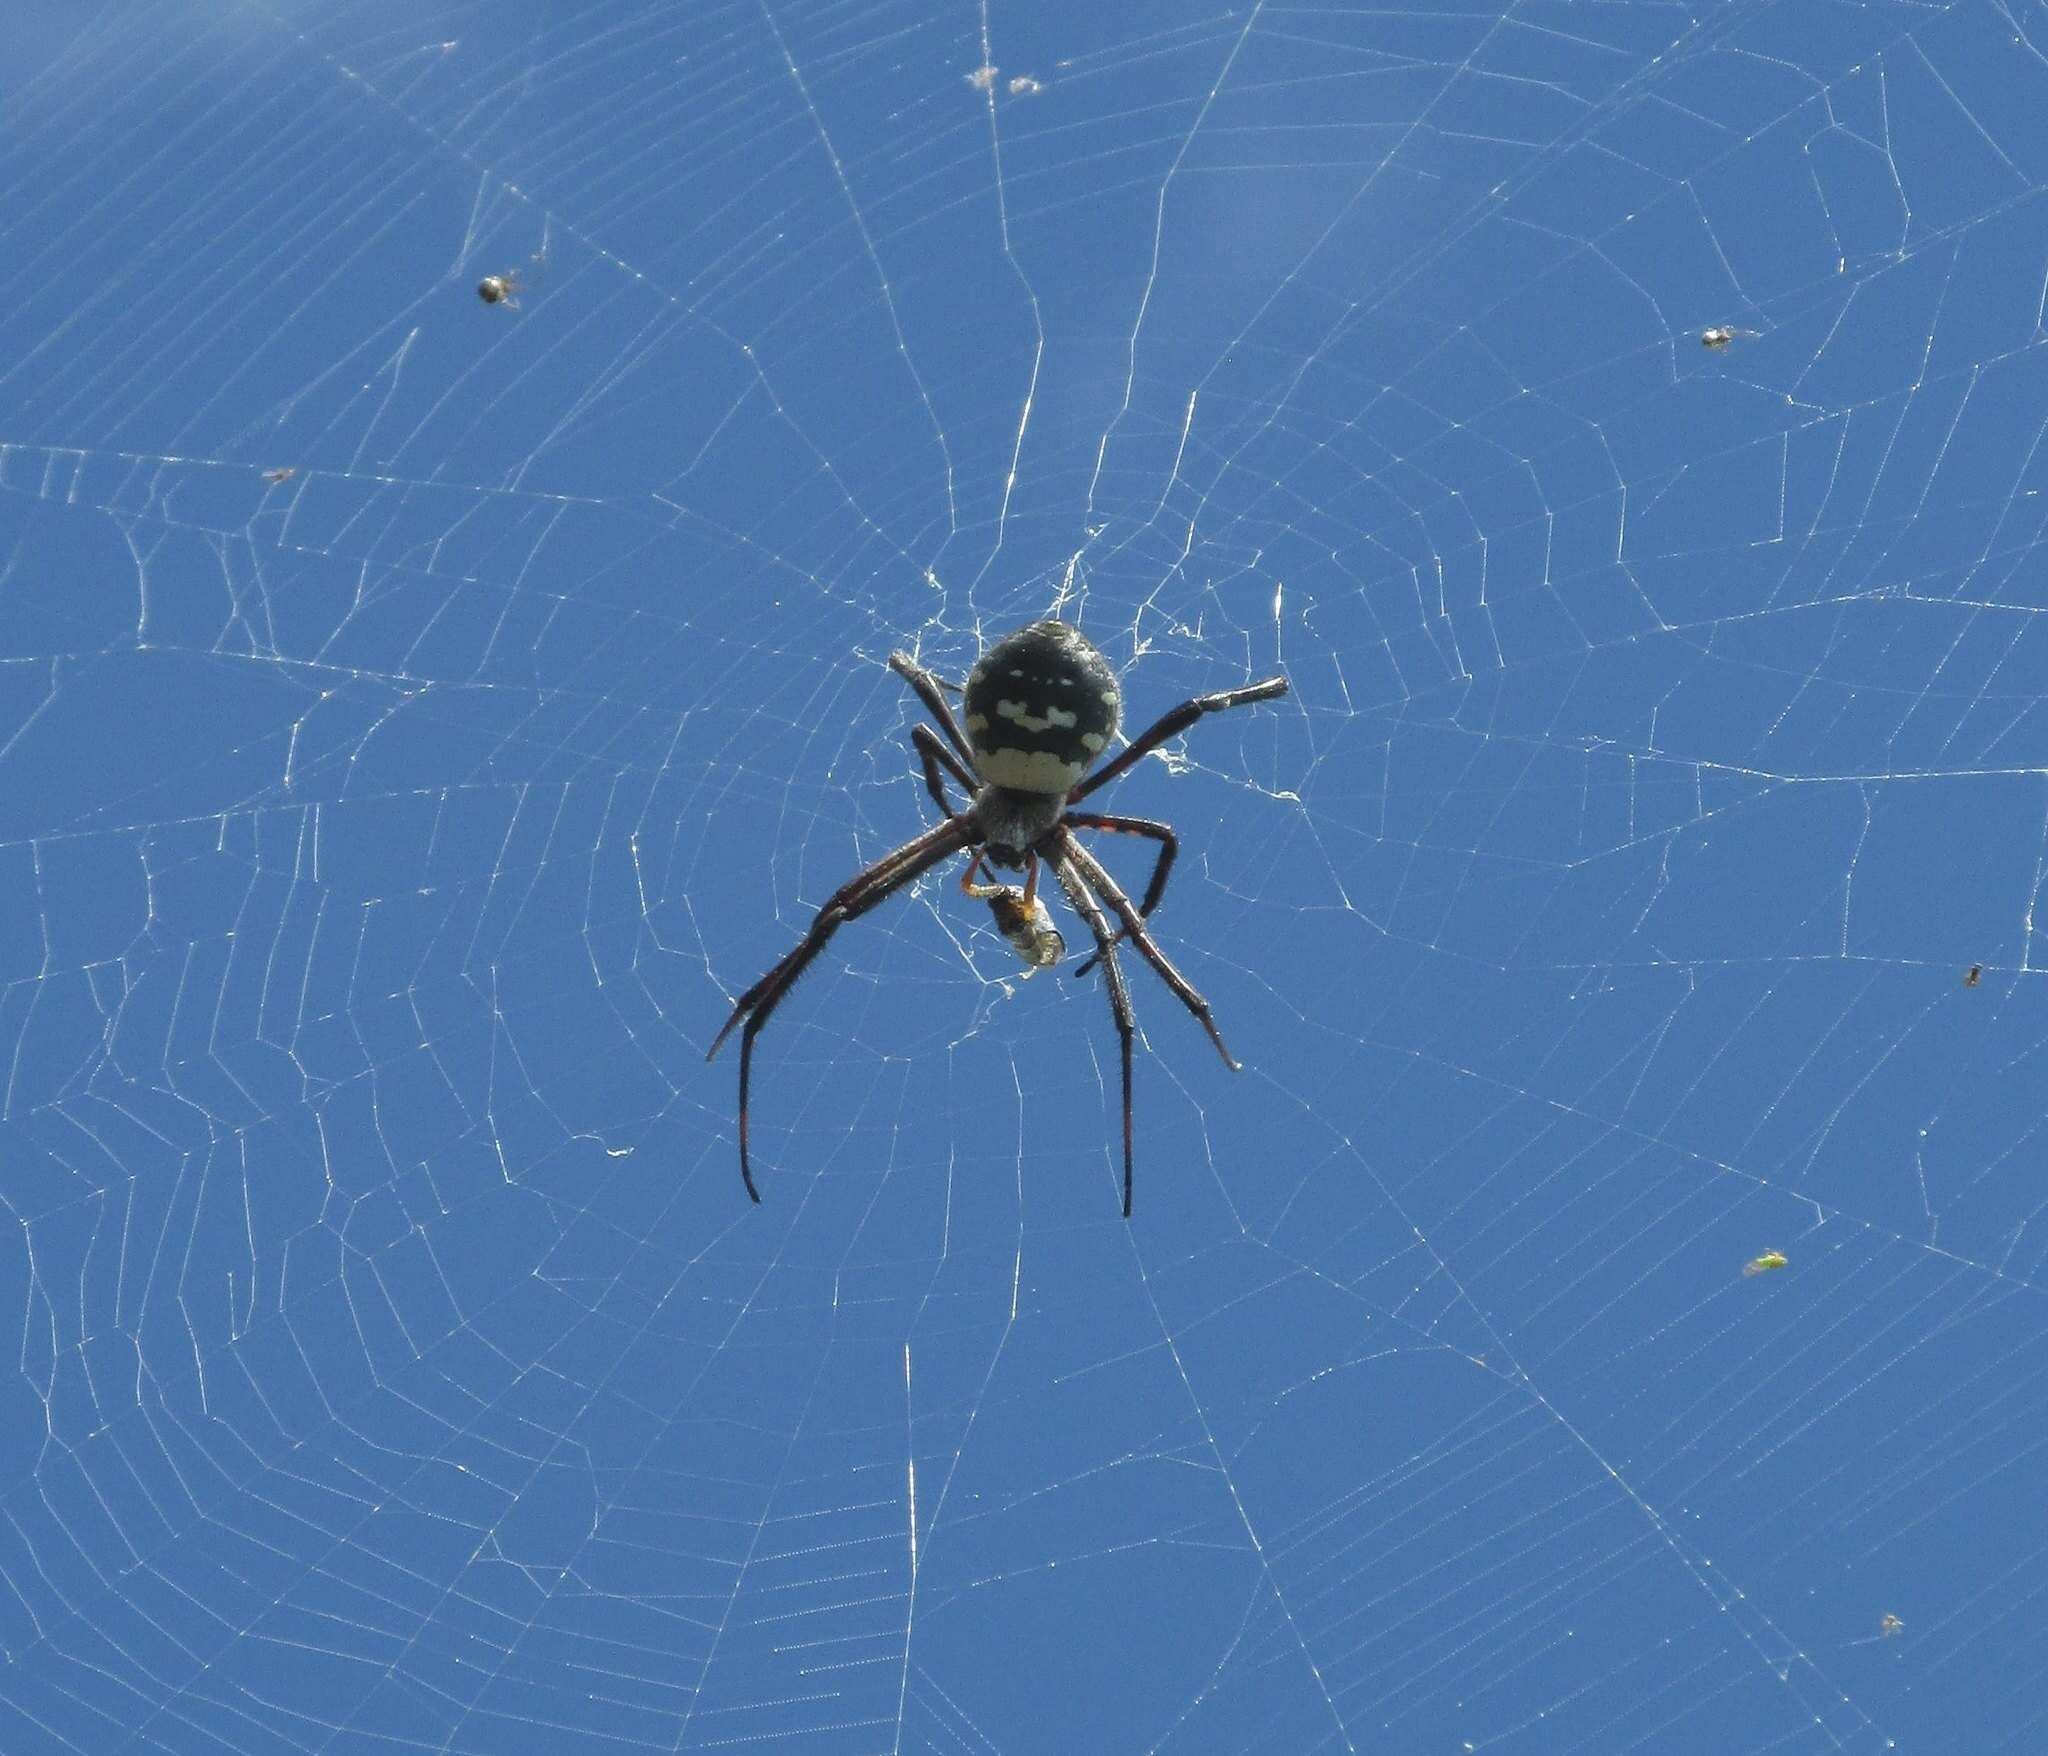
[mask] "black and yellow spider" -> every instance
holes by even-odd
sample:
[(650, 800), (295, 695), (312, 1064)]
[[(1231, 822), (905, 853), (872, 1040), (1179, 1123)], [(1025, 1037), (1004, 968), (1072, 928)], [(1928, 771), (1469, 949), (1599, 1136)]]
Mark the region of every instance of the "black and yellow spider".
[[(1040, 861), (1050, 866), (1069, 902), (1093, 935), (1105, 978), (1121, 1047), (1124, 1163), (1123, 1213), (1130, 1216), (1132, 1192), (1132, 1008), (1115, 947), (1127, 938), (1203, 1026), (1227, 1065), (1237, 1071), (1203, 997), (1167, 960), (1143, 924), (1162, 895), (1178, 849), (1174, 832), (1161, 822), (1070, 809), (1207, 714), (1285, 695), (1284, 676), (1189, 700), (1171, 710), (1091, 777), (1083, 778), (1117, 733), (1122, 702), (1116, 676), (1100, 652), (1077, 630), (1052, 618), (1030, 624), (985, 650), (962, 689), (964, 733), (936, 677), (899, 651), (888, 663), (909, 684), (945, 735), (944, 743), (921, 723), (912, 729), (927, 788), (945, 819), (874, 863), (829, 897), (798, 944), (739, 998), (706, 1058), (713, 1057), (742, 1020), (738, 1129), (742, 1175), (749, 1197), (759, 1203), (747, 1149), (753, 1042), (775, 1008), (838, 927), (875, 907), (954, 854), (973, 850), (961, 888), (992, 903), (999, 924), (1027, 962), (1039, 967), (1057, 959), (1059, 942), (1036, 895)], [(1077, 829), (1117, 831), (1158, 842), (1159, 853), (1142, 902), (1135, 907), (1073, 832)], [(1023, 890), (974, 883), (982, 862), (1026, 873)], [(942, 771), (968, 794), (969, 803), (957, 813), (946, 797)], [(1121, 922), (1113, 935), (1097, 897)]]

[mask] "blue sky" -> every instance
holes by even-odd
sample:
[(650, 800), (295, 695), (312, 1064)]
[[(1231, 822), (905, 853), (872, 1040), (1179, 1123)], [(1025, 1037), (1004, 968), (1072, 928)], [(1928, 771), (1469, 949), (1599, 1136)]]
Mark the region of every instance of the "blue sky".
[[(2047, 1397), (2034, 919), (2048, 854), (2043, 536), (2048, 30), (1999, 5), (1296, 8), (277, 4), (33, 10), (9, 68), (8, 268), (0, 327), (0, 1167), (0, 1742), (10, 1753), (673, 1750), (1754, 1752), (2030, 1751), (2048, 1714), (2036, 1465)], [(986, 643), (1050, 610), (1079, 623), (1119, 669), (1131, 731), (1184, 697), (1283, 672), (1289, 697), (1212, 720), (1101, 798), (1183, 837), (1158, 931), (1246, 1065), (1234, 1076), (1139, 963), (1136, 1217), (1120, 1219), (1116, 1044), (1098, 978), (1022, 970), (948, 871), (841, 932), (763, 1034), (752, 1119), (761, 1207), (739, 1185), (734, 1057), (703, 1058), (729, 1007), (842, 881), (929, 822), (893, 649), (958, 678)]]

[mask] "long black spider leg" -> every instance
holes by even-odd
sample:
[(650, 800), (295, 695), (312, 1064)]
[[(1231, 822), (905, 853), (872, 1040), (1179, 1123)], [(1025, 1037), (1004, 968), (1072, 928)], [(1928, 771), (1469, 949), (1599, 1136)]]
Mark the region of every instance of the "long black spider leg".
[(892, 654), (888, 662), (891, 668), (908, 683), (958, 754), (972, 768), (973, 751), (958, 723), (935, 675), (916, 663), (908, 654), (900, 651)]
[(1285, 677), (1274, 677), (1246, 687), (1193, 698), (1170, 710), (1103, 768), (1079, 783), (1068, 796), (1069, 805), (1078, 802), (1121, 776), (1139, 760), (1170, 739), (1181, 734), (1205, 715), (1234, 707), (1276, 698), (1288, 692), (1289, 684)]
[[(1160, 844), (1156, 862), (1138, 911), (1141, 917), (1149, 918), (1161, 899), (1178, 851), (1178, 843), (1174, 831), (1165, 823), (1126, 816), (1069, 811), (1063, 819), (1068, 826), (1144, 836)], [(1100, 958), (1098, 953), (1074, 968), (1071, 974), (1084, 977)]]
[(1107, 922), (1078, 869), (1063, 850), (1052, 854), (1051, 865), (1076, 914), (1088, 925), (1096, 941), (1120, 1043), (1122, 1082), (1122, 1125), (1124, 1158), (1123, 1215), (1128, 1221), (1132, 1211), (1133, 1159), (1132, 1047), (1135, 1025), (1126, 982), (1115, 954), (1115, 943)]
[(1107, 871), (1064, 825), (1054, 830), (1051, 839), (1061, 856), (1070, 859), (1083, 879), (1107, 903), (1123, 924), (1122, 937), (1135, 946), (1173, 993), (1201, 1023), (1227, 1066), (1241, 1072), (1241, 1066), (1230, 1054), (1214, 1022), (1209, 1003), (1175, 968), (1151, 937), (1138, 913)]
[[(706, 1054), (707, 1061), (715, 1057), (735, 1027), (751, 1013), (774, 1004), (841, 922), (867, 910), (970, 839), (961, 834), (965, 820), (954, 818), (932, 828), (888, 854), (841, 887), (823, 904), (804, 938), (736, 1001), (733, 1011)], [(943, 852), (931, 854), (932, 845), (945, 841)]]
[(735, 1027), (745, 1020), (741, 1043), (738, 1137), (743, 1182), (751, 1199), (758, 1204), (761, 1199), (751, 1173), (748, 1127), (752, 1056), (755, 1039), (779, 1002), (840, 925), (863, 914), (975, 840), (976, 829), (970, 818), (951, 817), (900, 847), (842, 886), (821, 908), (801, 941), (740, 998), (707, 1054), (707, 1061), (715, 1056)]
[[(931, 828), (884, 856), (847, 882), (822, 905), (806, 937), (741, 996), (705, 1057), (712, 1060), (739, 1022), (760, 1004), (785, 974), (785, 969), (809, 948), (812, 955), (818, 947), (810, 945), (810, 934), (816, 934), (825, 915), (856, 900), (865, 887), (891, 879), (904, 862), (924, 851), (926, 844), (956, 825), (951, 821)], [(823, 934), (826, 938), (846, 916), (841, 914)]]
[(953, 754), (926, 725), (919, 723), (912, 727), (911, 737), (920, 759), (928, 792), (947, 818), (956, 815), (945, 796), (940, 770), (944, 769), (967, 794), (971, 804), (976, 788), (972, 777)]

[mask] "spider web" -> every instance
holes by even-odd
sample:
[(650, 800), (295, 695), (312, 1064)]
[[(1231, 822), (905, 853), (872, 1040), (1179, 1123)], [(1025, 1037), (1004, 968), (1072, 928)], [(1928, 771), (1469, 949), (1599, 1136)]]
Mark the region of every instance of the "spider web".
[[(1300, 7), (375, 3), (29, 10), (15, 31), (0, 446), (0, 1085), (8, 1338), (0, 1464), (0, 1743), (11, 1752), (1028, 1751), (2019, 1752), (2045, 1735), (2043, 1038), (2031, 933), (2048, 854), (2048, 457), (2048, 18), (2036, 3)], [(929, 822), (892, 648), (958, 677), (984, 642), (1050, 609), (1079, 621), (1123, 673), (1132, 730), (1186, 695), (1285, 671), (1288, 699), (1212, 719), (1103, 799), (1175, 823), (1185, 851), (1156, 924), (1248, 1068), (1235, 1078), (1138, 963), (1137, 1217), (1119, 1219), (1116, 1050), (1098, 979), (1031, 979), (945, 871), (840, 934), (763, 1036), (753, 1117), (765, 1205), (739, 1188), (732, 1060), (702, 1060), (725, 1011), (843, 879)]]

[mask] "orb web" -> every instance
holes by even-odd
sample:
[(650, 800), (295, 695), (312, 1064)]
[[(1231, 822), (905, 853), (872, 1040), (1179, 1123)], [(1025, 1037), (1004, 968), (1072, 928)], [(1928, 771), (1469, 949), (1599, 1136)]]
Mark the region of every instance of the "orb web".
[[(1843, 1752), (2031, 1748), (2046, 1710), (2032, 1470), (2044, 1405), (2036, 899), (2048, 854), (2042, 528), (2048, 49), (2038, 14), (1997, 5), (1098, 8), (362, 4), (52, 15), (20, 29), (0, 407), (0, 1075), (8, 1339), (0, 1461), (0, 1739), (10, 1751), (1317, 1750)], [(1209, 719), (1100, 797), (1183, 838), (1157, 930), (1247, 1064), (1235, 1077), (1138, 961), (1137, 1216), (1120, 1219), (1117, 1052), (1098, 976), (1026, 972), (948, 871), (839, 933), (763, 1035), (753, 1106), (761, 1209), (739, 1188), (732, 1061), (703, 1062), (724, 1013), (842, 881), (930, 821), (893, 649), (958, 679), (988, 641), (1048, 612), (1077, 622), (1116, 664), (1132, 730), (1185, 697), (1284, 672), (1288, 698)], [(1129, 889), (1147, 851), (1101, 850)]]

